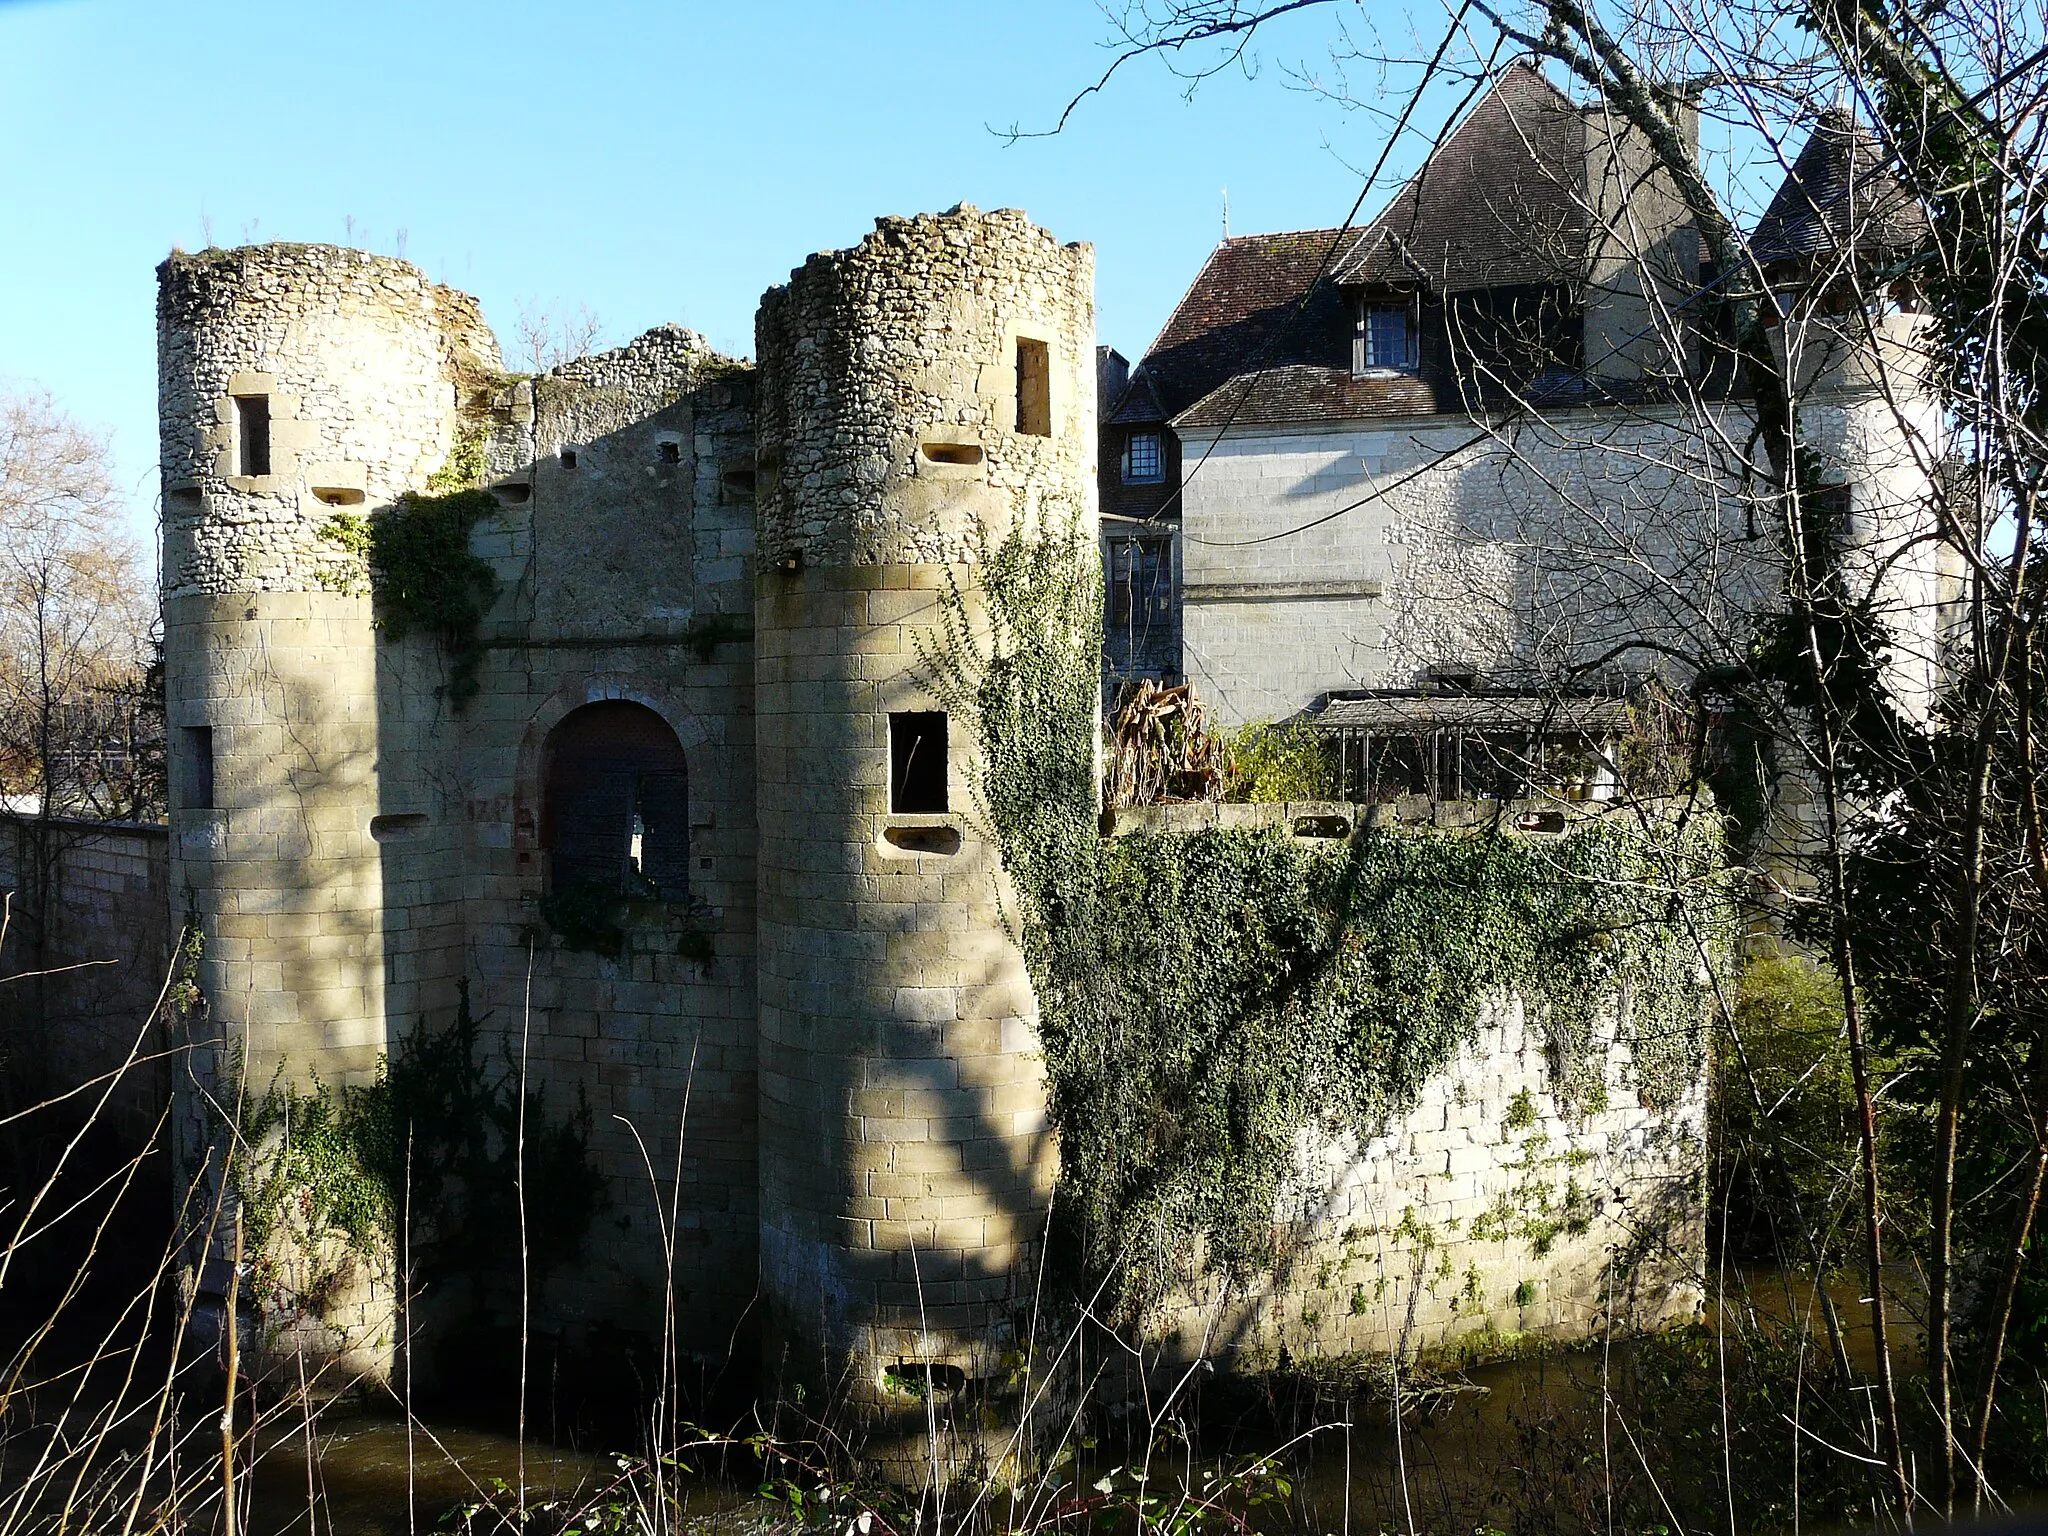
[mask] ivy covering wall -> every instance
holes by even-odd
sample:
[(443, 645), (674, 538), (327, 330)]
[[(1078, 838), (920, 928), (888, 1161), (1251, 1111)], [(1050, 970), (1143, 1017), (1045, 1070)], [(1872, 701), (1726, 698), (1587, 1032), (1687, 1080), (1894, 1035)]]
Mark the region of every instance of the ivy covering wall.
[(280, 1310), (319, 1305), (328, 1285), (320, 1274), (306, 1276), (303, 1294), (291, 1298), (275, 1272), (280, 1255), (315, 1256), (329, 1233), (343, 1240), (331, 1260), (346, 1266), (388, 1264), (399, 1251), (403, 1222), (415, 1280), (424, 1285), (468, 1284), (473, 1304), (488, 1305), (518, 1272), (522, 1241), (534, 1274), (575, 1259), (591, 1219), (606, 1204), (606, 1189), (589, 1150), (591, 1116), (580, 1096), (574, 1112), (551, 1115), (538, 1086), (523, 1087), (514, 1062), (489, 1063), (464, 982), (453, 1021), (436, 1030), (423, 1019), (369, 1084), (300, 1087), (281, 1073), (260, 1092), (229, 1071), (218, 1103), (234, 1113), (230, 1165), (257, 1293)]
[(459, 712), (480, 689), (479, 672), (484, 652), (480, 626), (498, 592), (497, 574), (489, 562), (471, 552), (470, 537), (478, 521), (497, 512), (496, 498), (476, 485), (484, 475), (485, 429), (474, 422), (461, 430), (447, 462), (429, 478), (425, 492), (412, 492), (369, 514), (335, 513), (319, 528), (319, 535), (354, 558), (339, 571), (322, 574), (323, 584), (341, 591), (369, 591), (375, 600), (377, 628), (393, 643), (422, 631), (438, 640), (447, 662), (446, 698)]
[(1070, 1280), (1102, 1294), (1112, 1315), (1135, 1317), (1202, 1269), (1251, 1274), (1277, 1259), (1274, 1213), (1304, 1130), (1373, 1136), (1473, 1039), (1491, 1009), (1517, 996), (1547, 1037), (1558, 1096), (1588, 1113), (1609, 1093), (1598, 1018), (1617, 1018), (1634, 1062), (1627, 1090), (1653, 1108), (1672, 1105), (1700, 1075), (1707, 1018), (1700, 966), (1730, 935), (1719, 824), (1607, 817), (1559, 838), (1389, 830), (1318, 842), (1267, 829), (1103, 838), (1097, 828), (1094, 769), (1100, 625), (1092, 546), (1074, 515), (1057, 512), (976, 551), (974, 584), (952, 587), (924, 661), (950, 711), (972, 725), (986, 760), (976, 802), (1016, 890), (1014, 921), (1035, 986), (1061, 1169), (1054, 1217)]

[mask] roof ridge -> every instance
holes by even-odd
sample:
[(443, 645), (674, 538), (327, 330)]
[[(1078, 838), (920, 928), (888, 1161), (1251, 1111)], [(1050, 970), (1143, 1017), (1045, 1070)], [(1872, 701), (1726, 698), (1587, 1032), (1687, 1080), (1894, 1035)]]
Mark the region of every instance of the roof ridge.
[[(1366, 258), (1399, 232), (1387, 227), (1404, 206), (1416, 210), (1410, 221), (1410, 234), (1421, 221), (1420, 205), (1432, 170), (1445, 161), (1445, 176), (1455, 175), (1455, 167), (1447, 163), (1467, 136), (1481, 131), (1491, 121), (1496, 104), (1516, 128), (1517, 152), (1545, 171), (1543, 146), (1532, 141), (1528, 129), (1517, 118), (1517, 104), (1505, 98), (1531, 85), (1547, 98), (1535, 109), (1567, 113), (1577, 120), (1583, 110), (1526, 55), (1517, 57), (1432, 145), (1420, 164), (1365, 226), (1344, 262), (1331, 273), (1341, 284), (1362, 271)], [(1583, 173), (1583, 145), (1577, 168)]]
[(1285, 238), (1305, 238), (1313, 236), (1336, 235), (1364, 227), (1356, 224), (1342, 224), (1295, 230), (1277, 230), (1230, 236), (1219, 244), (1228, 244)]

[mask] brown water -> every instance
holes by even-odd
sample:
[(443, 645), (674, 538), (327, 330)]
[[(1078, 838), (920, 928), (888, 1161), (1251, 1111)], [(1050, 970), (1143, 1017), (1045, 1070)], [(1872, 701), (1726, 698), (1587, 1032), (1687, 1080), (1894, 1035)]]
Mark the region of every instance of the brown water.
[[(453, 1427), (416, 1424), (409, 1435), (404, 1422), (362, 1416), (335, 1418), (315, 1428), (311, 1472), (305, 1432), (283, 1432), (256, 1464), (250, 1497), (250, 1536), (283, 1536), (290, 1532), (332, 1532), (336, 1536), (404, 1536), (414, 1530), (430, 1530), (453, 1507), (488, 1500), (500, 1486), (516, 1486), (521, 1473), (522, 1449), (516, 1437)], [(613, 1470), (611, 1459), (530, 1442), (522, 1454), (530, 1497), (536, 1502), (599, 1486)]]
[[(255, 1465), (246, 1536), (407, 1536), (440, 1528), (463, 1508), (490, 1502), (512, 1510), (523, 1467), (529, 1510), (552, 1503), (573, 1508), (596, 1494), (630, 1503), (633, 1497), (616, 1456), (573, 1450), (493, 1432), (416, 1423), (410, 1435), (402, 1421), (365, 1416), (337, 1420), (317, 1430), (310, 1478), (304, 1433), (284, 1435)], [(681, 1482), (672, 1507), (692, 1523), (713, 1521), (760, 1503), (751, 1489), (728, 1482)], [(554, 1528), (536, 1517), (540, 1529)]]
[[(1622, 1407), (1623, 1382), (1644, 1346), (1620, 1343), (1402, 1379), (1403, 1412), (1397, 1424), (1383, 1382), (1365, 1390), (1288, 1387), (1269, 1397), (1209, 1378), (1188, 1417), (1201, 1420), (1194, 1448), (1153, 1450), (1154, 1489), (1205, 1469), (1240, 1469), (1251, 1459), (1273, 1457), (1291, 1484), (1284, 1494), (1246, 1512), (1259, 1530), (1325, 1533), (1440, 1532), (1465, 1535), (1481, 1525), (1539, 1531), (1605, 1528), (1603, 1501), (1612, 1483), (1634, 1484), (1637, 1500), (1650, 1498), (1646, 1461), (1670, 1454), (1669, 1424), (1642, 1423), (1642, 1406)], [(529, 1506), (580, 1499), (621, 1482), (615, 1456), (434, 1421), (414, 1422), (329, 1410), (311, 1428), (276, 1427), (248, 1480), (248, 1536), (405, 1536), (438, 1528), (453, 1509), (503, 1499), (524, 1480)], [(1107, 1415), (1095, 1427), (1099, 1438), (1040, 1506), (1085, 1501), (1096, 1478), (1142, 1455), (1148, 1436), (1139, 1424)], [(1722, 1314), (1729, 1324), (1810, 1314), (1813, 1292), (1803, 1280), (1755, 1272)], [(756, 1526), (785, 1511), (759, 1501), (746, 1480), (689, 1484), (687, 1514), (694, 1522)], [(1870, 1360), (1867, 1313), (1851, 1284), (1835, 1293), (1859, 1366)], [(1675, 1531), (1728, 1528), (1726, 1507), (1689, 1508), (1674, 1490), (1666, 1523)], [(1698, 1401), (1673, 1402), (1668, 1393), (1661, 1401), (1713, 1430), (1713, 1417)], [(1695, 1398), (1713, 1395), (1712, 1341), (1705, 1376), (1691, 1379)], [(1808, 1348), (1815, 1357), (1827, 1352), (1816, 1321)]]
[[(1430, 1378), (1409, 1388), (1398, 1429), (1383, 1397), (1304, 1403), (1298, 1408), (1205, 1426), (1194, 1450), (1156, 1450), (1151, 1466), (1156, 1486), (1171, 1487), (1191, 1468), (1236, 1467), (1270, 1454), (1285, 1463), (1289, 1494), (1249, 1512), (1260, 1530), (1369, 1533), (1398, 1530), (1467, 1533), (1487, 1522), (1524, 1526), (1531, 1504), (1583, 1498), (1590, 1484), (1542, 1463), (1561, 1446), (1584, 1447), (1600, 1440), (1602, 1365), (1623, 1366), (1628, 1346), (1622, 1345), (1605, 1362), (1598, 1352), (1515, 1360)], [(302, 1436), (287, 1436), (262, 1459), (256, 1475), (251, 1536), (312, 1532), (319, 1536), (390, 1536), (433, 1529), (452, 1506), (480, 1501), (518, 1481), (520, 1448), (512, 1435), (421, 1426), (409, 1442), (403, 1423), (359, 1418), (335, 1420), (318, 1432), (312, 1481), (318, 1523), (309, 1520), (307, 1452)], [(617, 1480), (615, 1458), (529, 1443), (524, 1451), (529, 1503), (586, 1494)], [(1055, 1492), (1046, 1491), (1039, 1508), (1085, 1498), (1094, 1479), (1136, 1457), (1107, 1429)], [(691, 1513), (703, 1517), (742, 1514), (751, 1506), (763, 1520), (785, 1511), (755, 1501), (751, 1486), (696, 1484)], [(1628, 1455), (1625, 1432), (1609, 1424), (1615, 1455)], [(1684, 1511), (1675, 1529), (1693, 1528), (1693, 1511)]]

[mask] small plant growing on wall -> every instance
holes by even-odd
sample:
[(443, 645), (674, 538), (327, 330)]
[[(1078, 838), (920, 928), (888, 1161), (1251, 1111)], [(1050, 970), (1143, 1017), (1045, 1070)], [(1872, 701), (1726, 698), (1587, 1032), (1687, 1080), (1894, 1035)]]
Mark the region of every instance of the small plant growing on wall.
[(674, 935), (675, 952), (698, 967), (700, 974), (709, 976), (716, 961), (715, 909), (694, 894), (679, 900), (660, 900), (649, 882), (645, 891), (624, 892), (605, 882), (588, 881), (572, 884), (540, 896), (538, 907), (540, 923), (529, 936), (543, 942), (551, 937), (565, 949), (615, 958), (624, 953), (628, 930), (635, 925), (634, 914), (638, 910), (643, 921), (650, 910), (659, 910), (658, 927)]
[(539, 912), (544, 928), (570, 950), (616, 958), (623, 951), (625, 931), (621, 918), (624, 898), (617, 887), (600, 882), (580, 882), (545, 893), (539, 900)]

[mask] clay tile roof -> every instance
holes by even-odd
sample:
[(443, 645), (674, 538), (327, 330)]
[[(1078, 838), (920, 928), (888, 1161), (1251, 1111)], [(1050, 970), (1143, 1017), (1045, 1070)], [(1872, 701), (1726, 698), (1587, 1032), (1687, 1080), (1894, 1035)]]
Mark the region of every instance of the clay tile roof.
[(1355, 377), (1349, 368), (1299, 364), (1276, 367), (1226, 381), (1172, 420), (1177, 431), (1219, 431), (1230, 425), (1261, 425), (1429, 414), (1438, 410), (1435, 392), (1422, 378), (1408, 374)]
[(1289, 317), (1328, 259), (1341, 259), (1356, 233), (1323, 229), (1230, 238), (1215, 248), (1141, 364), (1126, 399), (1136, 394), (1142, 376), (1167, 415), (1182, 411), (1232, 377), (1259, 362), (1348, 365), (1348, 325), (1343, 297), (1327, 277), (1317, 285), (1302, 315)]
[(1585, 125), (1579, 110), (1532, 65), (1518, 62), (1440, 143), (1391, 204), (1373, 221), (1335, 275), (1341, 284), (1425, 285), (1436, 291), (1569, 281), (1577, 272), (1587, 233), (1581, 194), (1584, 185)]
[(1380, 415), (1435, 408), (1433, 403), (1401, 405), (1430, 393), (1417, 380), (1349, 380), (1351, 319), (1344, 286), (1388, 282), (1415, 287), (1419, 270), (1438, 291), (1558, 281), (1584, 241), (1577, 191), (1582, 178), (1583, 124), (1578, 111), (1531, 65), (1517, 64), (1457, 126), (1388, 208), (1363, 231), (1325, 229), (1236, 237), (1216, 246), (1107, 417), (1112, 424), (1181, 417), (1193, 426), (1209, 423), (1211, 399), (1221, 385), (1257, 367), (1279, 371), (1256, 395), (1273, 420), (1300, 419), (1311, 395), (1332, 410), (1354, 399)]
[(1870, 254), (1912, 250), (1928, 233), (1925, 211), (1890, 171), (1887, 151), (1846, 111), (1832, 109), (1822, 114), (1751, 237), (1757, 260), (1769, 264), (1837, 255), (1851, 246)]

